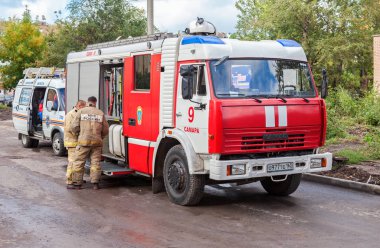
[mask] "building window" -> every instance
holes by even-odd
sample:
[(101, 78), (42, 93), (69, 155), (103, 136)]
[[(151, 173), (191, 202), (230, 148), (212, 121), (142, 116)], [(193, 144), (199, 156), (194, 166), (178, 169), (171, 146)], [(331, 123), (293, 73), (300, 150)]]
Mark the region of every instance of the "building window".
[(135, 56), (134, 59), (135, 82), (135, 90), (150, 90), (150, 71), (151, 59), (151, 55), (141, 55), (139, 56)]

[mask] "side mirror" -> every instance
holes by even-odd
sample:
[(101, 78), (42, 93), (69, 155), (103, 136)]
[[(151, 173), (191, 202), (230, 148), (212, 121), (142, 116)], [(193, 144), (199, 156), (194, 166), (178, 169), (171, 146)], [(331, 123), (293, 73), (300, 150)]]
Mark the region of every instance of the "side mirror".
[(195, 73), (196, 69), (194, 66), (190, 65), (185, 65), (180, 68), (180, 74), (182, 77), (182, 98), (185, 99), (191, 100), (193, 95), (193, 83), (194, 85), (193, 79), (194, 71)]
[(327, 73), (326, 69), (323, 69), (322, 72), (322, 77), (321, 94), (321, 98), (325, 99), (328, 95), (328, 82)]
[(46, 107), (47, 105), (47, 109), (50, 113), (53, 109), (53, 101), (48, 101)]

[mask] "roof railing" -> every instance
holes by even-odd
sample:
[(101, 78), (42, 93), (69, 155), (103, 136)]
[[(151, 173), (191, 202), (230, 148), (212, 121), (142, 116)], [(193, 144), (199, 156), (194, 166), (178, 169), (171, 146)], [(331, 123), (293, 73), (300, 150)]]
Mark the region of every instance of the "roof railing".
[(166, 38), (170, 38), (178, 36), (171, 33), (157, 33), (155, 34), (137, 37), (132, 37), (130, 38), (101, 43), (88, 45), (85, 50), (85, 51), (99, 49), (111, 47), (121, 46), (139, 43), (144, 42), (159, 40), (162, 40)]
[(64, 76), (64, 72), (65, 74), (64, 68), (46, 67), (41, 67), (39, 68), (28, 68), (23, 71), (24, 76), (24, 80), (27, 79), (47, 78), (53, 78), (58, 77), (62, 78)]

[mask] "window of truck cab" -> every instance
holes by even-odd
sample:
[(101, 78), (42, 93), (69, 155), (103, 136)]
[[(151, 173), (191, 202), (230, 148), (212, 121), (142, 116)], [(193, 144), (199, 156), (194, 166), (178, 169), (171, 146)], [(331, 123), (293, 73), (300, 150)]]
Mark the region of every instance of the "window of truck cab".
[[(200, 97), (205, 96), (207, 95), (206, 78), (206, 69), (205, 64), (193, 64), (193, 65), (195, 68), (195, 70), (193, 74), (193, 96), (198, 96)], [(183, 66), (185, 65), (180, 65)]]
[(210, 70), (215, 96), (218, 98), (245, 98), (250, 96), (255, 97), (274, 97), (278, 96), (285, 97), (298, 98), (315, 97), (316, 94), (311, 75), (307, 62), (290, 60), (276, 59), (255, 59), (228, 59), (221, 63), (216, 60), (210, 61)]

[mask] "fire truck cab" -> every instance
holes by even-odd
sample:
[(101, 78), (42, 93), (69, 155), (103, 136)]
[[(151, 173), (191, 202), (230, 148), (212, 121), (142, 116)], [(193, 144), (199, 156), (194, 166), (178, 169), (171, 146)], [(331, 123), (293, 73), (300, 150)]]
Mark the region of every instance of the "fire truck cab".
[[(79, 98), (84, 100), (93, 95), (99, 98), (98, 107), (104, 111), (110, 126), (110, 136), (105, 139), (103, 152), (108, 162), (103, 164), (104, 173), (110, 175), (134, 173), (151, 177), (153, 192), (166, 191), (170, 200), (178, 205), (193, 205), (200, 202), (205, 184), (233, 182), (244, 183), (259, 181), (268, 193), (276, 195), (289, 195), (296, 190), (300, 182), (302, 173), (331, 170), (332, 155), (328, 153), (318, 154), (318, 148), (324, 145), (326, 130), (326, 110), (324, 100), (319, 97), (304, 51), (297, 42), (290, 40), (260, 41), (245, 41), (216, 37), (212, 25), (201, 20), (192, 23), (186, 34), (177, 36), (165, 33), (98, 44), (88, 46), (85, 51), (69, 53), (67, 60), (67, 105), (70, 110)], [(113, 162), (112, 168), (109, 161)]]

